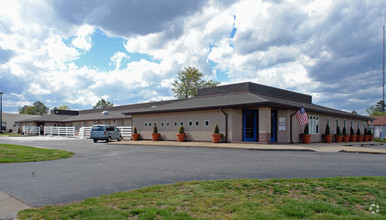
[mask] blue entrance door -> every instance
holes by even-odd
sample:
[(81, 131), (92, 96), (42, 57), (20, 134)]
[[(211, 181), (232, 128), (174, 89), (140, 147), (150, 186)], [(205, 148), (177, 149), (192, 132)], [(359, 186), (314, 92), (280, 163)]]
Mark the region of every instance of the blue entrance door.
[(271, 110), (271, 142), (277, 142), (277, 110)]
[(243, 140), (246, 141), (257, 141), (257, 111), (249, 110), (244, 110), (243, 113)]

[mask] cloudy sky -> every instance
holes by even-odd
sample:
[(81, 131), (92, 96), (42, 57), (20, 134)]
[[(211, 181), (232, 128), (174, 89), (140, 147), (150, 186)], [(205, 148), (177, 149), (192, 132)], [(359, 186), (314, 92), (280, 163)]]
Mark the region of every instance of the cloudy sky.
[(322, 0), (318, 1), (296, 0), (242, 0), (238, 1), (222, 0), (98, 0), (76, 1), (71, 0), (21, 1), (0, 0), (0, 91), (3, 91), (3, 112), (17, 112), (18, 106), (30, 105), (38, 100), (50, 107), (67, 105), (72, 109), (89, 109), (102, 97), (118, 105), (158, 100), (172, 99), (171, 85), (178, 71), (188, 66), (198, 67), (206, 78), (219, 81), (223, 84), (249, 81), (312, 95), (314, 104), (350, 111), (354, 109), (363, 115), (367, 108), (382, 99), (382, 14), (386, 7), (386, 0)]

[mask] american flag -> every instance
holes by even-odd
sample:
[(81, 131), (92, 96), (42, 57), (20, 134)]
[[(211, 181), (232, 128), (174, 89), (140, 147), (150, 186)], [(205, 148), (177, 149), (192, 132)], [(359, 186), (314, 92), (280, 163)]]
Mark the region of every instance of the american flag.
[(309, 123), (308, 115), (307, 114), (304, 108), (305, 107), (301, 107), (296, 113), (296, 117), (301, 127), (302, 126), (306, 124)]

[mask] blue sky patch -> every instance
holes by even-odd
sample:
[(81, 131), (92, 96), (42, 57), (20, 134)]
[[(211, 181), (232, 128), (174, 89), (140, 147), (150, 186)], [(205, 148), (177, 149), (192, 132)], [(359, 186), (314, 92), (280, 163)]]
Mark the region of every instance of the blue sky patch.
[[(139, 61), (143, 59), (152, 62), (160, 63), (160, 60), (157, 60), (150, 56), (146, 54), (136, 53), (128, 53), (124, 47), (125, 39), (118, 37), (111, 37), (107, 36), (104, 32), (97, 28), (92, 35), (92, 46), (90, 50), (80, 55), (79, 59), (73, 62), (80, 67), (85, 66), (90, 67), (88, 68), (94, 67), (102, 71), (110, 71), (115, 69), (115, 65), (111, 65), (111, 57), (117, 52), (122, 52), (127, 54), (131, 58), (122, 60), (121, 64), (121, 68), (126, 67), (127, 63), (132, 62)], [(75, 37), (71, 37), (71, 38), (63, 40), (64, 43), (69, 46), (71, 45), (72, 41)]]

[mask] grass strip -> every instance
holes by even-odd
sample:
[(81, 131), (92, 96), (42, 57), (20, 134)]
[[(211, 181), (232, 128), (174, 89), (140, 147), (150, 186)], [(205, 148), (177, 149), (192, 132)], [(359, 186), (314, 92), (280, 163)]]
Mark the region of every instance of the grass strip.
[(25, 146), (8, 144), (0, 144), (0, 163), (12, 163), (29, 162), (42, 161), (60, 159), (68, 158), (74, 155), (74, 153), (66, 151), (59, 150), (53, 149), (45, 149)]
[[(386, 177), (337, 177), (335, 178), (305, 179), (272, 179), (268, 180), (246, 179), (239, 179), (208, 181), (200, 181), (180, 182), (168, 185), (159, 185), (87, 199), (83, 201), (64, 205), (47, 206), (42, 208), (25, 210), (18, 213), (18, 219), (386, 219)], [(379, 212), (372, 215), (370, 208), (372, 204), (379, 205)]]
[(0, 136), (22, 136), (24, 135), (13, 133), (0, 133)]

